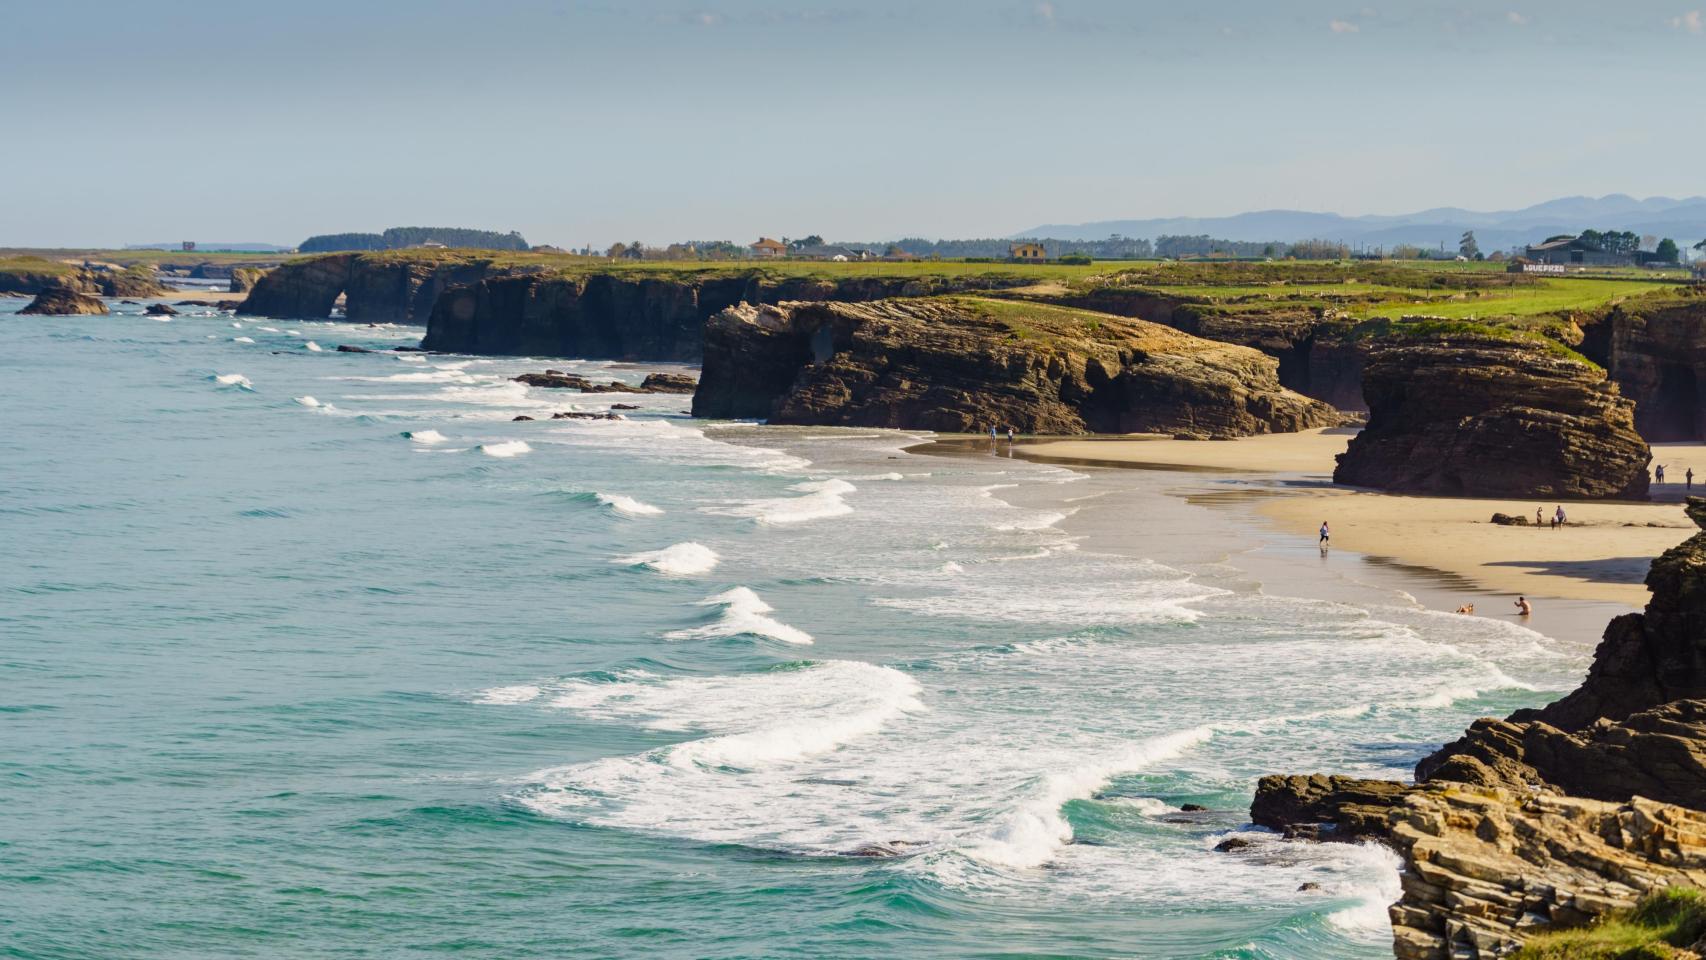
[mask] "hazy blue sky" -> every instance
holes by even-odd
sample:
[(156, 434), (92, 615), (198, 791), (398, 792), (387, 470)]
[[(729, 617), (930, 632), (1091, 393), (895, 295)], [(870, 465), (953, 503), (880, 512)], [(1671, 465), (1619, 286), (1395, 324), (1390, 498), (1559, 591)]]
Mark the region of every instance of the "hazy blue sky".
[(1353, 213), (1398, 212), (1438, 205), (1504, 209), (1566, 194), (1701, 194), (1706, 125), (1699, 120), (1706, 72), (1706, 0), (1362, 2), (1099, 3), (1086, 1), (805, 3), (757, 0), (604, 4), (553, 0), (267, 0), (60, 0), (8, 4), (0, 75), (9, 132), (0, 153), (0, 244), (102, 245), (187, 239), (294, 243), (312, 233), (420, 224), (519, 229), (532, 241), (568, 244), (822, 234), (841, 239), (1002, 235), (1040, 223), (1297, 208)]

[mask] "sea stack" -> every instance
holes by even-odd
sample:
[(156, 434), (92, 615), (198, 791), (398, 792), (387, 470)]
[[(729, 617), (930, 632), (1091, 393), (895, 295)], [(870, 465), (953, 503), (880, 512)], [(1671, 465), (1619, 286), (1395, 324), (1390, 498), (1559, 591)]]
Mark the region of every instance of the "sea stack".
[(43, 290), (26, 306), (18, 313), (36, 315), (104, 315), (110, 311), (99, 297), (65, 286), (55, 286)]
[(1338, 459), (1335, 482), (1399, 492), (1451, 496), (1646, 499), (1650, 450), (1635, 428), (1635, 408), (1598, 367), (1553, 342), (1475, 333), (1408, 334), (1373, 346), (1364, 373), (1364, 392), (1369, 410), (1368, 424)]
[(853, 303), (803, 302), (729, 308), (707, 322), (704, 368), (692, 410), (697, 417), (761, 418), (780, 424), (865, 426), (971, 432), (998, 425), (1029, 433), (1162, 433), (1209, 437), (1234, 437), (1335, 425), (1342, 417), (1330, 407), (1280, 387), (1276, 361), (1253, 349), (1199, 339), (1158, 324), (1082, 310), (978, 297), (957, 296)]

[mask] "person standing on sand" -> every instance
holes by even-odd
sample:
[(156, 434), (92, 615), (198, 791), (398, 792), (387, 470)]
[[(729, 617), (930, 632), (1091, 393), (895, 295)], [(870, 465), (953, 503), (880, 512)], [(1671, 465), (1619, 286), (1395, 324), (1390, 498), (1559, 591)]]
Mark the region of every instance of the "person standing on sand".
[(1529, 617), (1532, 613), (1532, 607), (1525, 597), (1519, 596), (1515, 603), (1518, 610), (1518, 615), (1522, 617)]
[(1693, 472), (1691, 467), (1686, 469), (1685, 478), (1686, 489), (1691, 490), (1693, 473)]
[(1318, 544), (1325, 546), (1329, 544), (1330, 540), (1330, 532), (1328, 522), (1324, 521), (1320, 526)]
[(1007, 440), (1010, 446), (1014, 441), (1014, 429), (1009, 425), (1007, 428)]
[(1560, 503), (1556, 508), (1553, 520), (1554, 529), (1564, 526), (1567, 522), (1567, 518), (1564, 509)]
[(1665, 468), (1663, 464), (1660, 464), (1655, 467), (1655, 482), (1659, 484), (1664, 484)]
[(1537, 505), (1536, 511), (1535, 524), (1537, 530), (1543, 526), (1543, 509)]

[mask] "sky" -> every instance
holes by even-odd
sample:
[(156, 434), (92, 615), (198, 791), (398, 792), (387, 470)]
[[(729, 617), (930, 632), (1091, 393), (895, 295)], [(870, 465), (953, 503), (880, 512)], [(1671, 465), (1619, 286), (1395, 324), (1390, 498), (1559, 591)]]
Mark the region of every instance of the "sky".
[(1034, 225), (1289, 208), (1354, 214), (1407, 212), (1442, 205), (1505, 210), (1564, 195), (1698, 195), (1706, 125), (1699, 121), (1706, 70), (1706, 0), (1604, 0), (1093, 2), (1088, 0), (789, 2), (782, 0), (605, 3), (568, 0), (57, 0), (8, 5), (0, 81), (9, 109), (0, 162), (0, 246), (105, 246), (183, 240), (297, 243), (310, 234), (426, 224), (520, 231), (532, 242), (567, 245), (821, 235), (837, 240), (1005, 236)]

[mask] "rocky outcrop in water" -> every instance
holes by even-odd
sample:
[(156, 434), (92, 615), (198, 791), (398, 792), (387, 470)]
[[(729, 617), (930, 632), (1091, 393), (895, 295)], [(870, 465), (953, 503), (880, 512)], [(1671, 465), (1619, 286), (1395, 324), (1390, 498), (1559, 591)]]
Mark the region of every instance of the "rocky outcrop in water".
[(949, 297), (852, 303), (810, 302), (728, 308), (706, 324), (703, 372), (693, 406), (694, 416), (767, 419), (772, 423), (893, 427), (967, 433), (1002, 424), (1023, 432), (1049, 434), (1162, 432), (1231, 437), (1332, 425), (1341, 419), (1330, 407), (1279, 387), (1274, 360), (1250, 349), (1195, 338), (1157, 324), (1085, 311), (968, 297)]
[(423, 346), (431, 349), (466, 353), (687, 361), (698, 361), (702, 355), (705, 323), (712, 316), (733, 305), (802, 300), (853, 302), (984, 288), (1019, 280), (994, 276), (932, 277), (850, 277), (832, 281), (806, 277), (774, 279), (755, 269), (695, 276), (616, 272), (574, 276), (494, 277), (442, 296), (432, 312)]
[(589, 393), (685, 394), (695, 392), (697, 383), (692, 377), (676, 374), (649, 374), (638, 387), (618, 381), (610, 381), (598, 384), (583, 376), (555, 370), (547, 370), (542, 373), (525, 373), (510, 379), (531, 386), (558, 389), (573, 389)]
[(1395, 491), (1455, 496), (1508, 496), (1560, 498), (1646, 498), (1649, 449), (1634, 428), (1634, 407), (1598, 369), (1548, 344), (1528, 340), (1452, 334), (1386, 340), (1373, 346), (1363, 379), (1369, 422), (1339, 458), (1335, 482)]
[(57, 286), (42, 290), (19, 314), (63, 316), (70, 315), (104, 315), (110, 312), (99, 297), (69, 287)]
[[(1252, 806), (1252, 819), (1293, 837), (1371, 837), (1391, 845), (1404, 859), (1401, 899), (1390, 908), (1397, 956), (1406, 960), (1487, 960), (1502, 956), (1538, 929), (1580, 925), (1631, 907), (1645, 893), (1670, 885), (1706, 886), (1706, 532), (1656, 558), (1646, 579), (1652, 598), (1642, 613), (1620, 616), (1608, 626), (1587, 678), (1575, 692), (1543, 708), (1519, 711), (1504, 720), (1480, 719), (1458, 740), (1420, 761), (1416, 785), (1333, 777), (1264, 777)], [(1686, 510), (1696, 524), (1706, 529), (1706, 499), (1690, 498)]]

